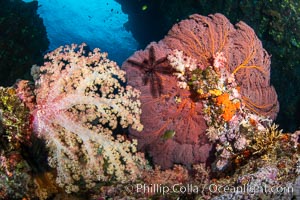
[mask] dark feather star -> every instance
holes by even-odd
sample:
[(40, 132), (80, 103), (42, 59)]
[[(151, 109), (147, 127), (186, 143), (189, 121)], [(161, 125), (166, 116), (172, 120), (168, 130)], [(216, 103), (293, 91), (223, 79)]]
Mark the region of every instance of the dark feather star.
[(144, 85), (150, 84), (150, 89), (152, 97), (157, 97), (161, 95), (163, 91), (162, 79), (160, 75), (159, 74), (173, 75), (172, 74), (173, 70), (169, 64), (168, 61), (167, 56), (165, 56), (157, 60), (156, 59), (155, 51), (154, 46), (150, 46), (149, 50), (149, 54), (148, 58), (143, 58), (145, 59), (141, 62), (129, 59), (128, 62), (139, 69), (143, 74), (142, 80)]

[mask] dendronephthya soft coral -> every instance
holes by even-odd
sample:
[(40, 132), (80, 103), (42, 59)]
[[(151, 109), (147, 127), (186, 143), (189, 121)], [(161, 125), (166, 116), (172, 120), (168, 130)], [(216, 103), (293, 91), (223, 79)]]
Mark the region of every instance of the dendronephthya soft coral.
[(80, 185), (90, 188), (100, 181), (118, 181), (122, 182), (134, 179), (138, 176), (139, 166), (144, 162), (141, 155), (136, 152), (136, 141), (128, 142), (121, 136), (113, 137), (112, 132), (119, 124), (124, 128), (130, 125), (137, 130), (143, 129), (139, 116), (141, 112), (140, 108), (139, 91), (129, 86), (124, 87), (125, 77), (125, 72), (119, 69), (116, 63), (107, 59), (107, 54), (95, 48), (93, 52), (84, 51), (86, 44), (61, 47), (45, 56), (46, 61), (43, 66), (32, 70), (35, 81), (36, 89), (35, 89), (37, 105), (33, 112), (34, 118), (34, 130), (40, 137), (44, 138), (49, 149), (49, 165), (57, 170), (57, 181), (58, 185), (65, 188), (67, 192), (78, 191)]

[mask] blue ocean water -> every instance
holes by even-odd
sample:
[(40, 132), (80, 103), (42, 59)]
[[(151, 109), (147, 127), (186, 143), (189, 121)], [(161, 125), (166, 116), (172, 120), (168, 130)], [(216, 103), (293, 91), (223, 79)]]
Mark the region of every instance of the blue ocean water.
[[(77, 1), (79, 0), (66, 0), (62, 1), (58, 0), (39, 0), (38, 2), (39, 6), (38, 13), (44, 21), (50, 43), (49, 50), (53, 50), (62, 45), (74, 43), (80, 44), (84, 42), (92, 48), (99, 48), (103, 51), (108, 52), (110, 59), (116, 61), (119, 65), (135, 51), (137, 50), (137, 43), (131, 34), (131, 33), (125, 30), (124, 25), (128, 20), (128, 16), (122, 12), (121, 5), (113, 0), (101, 0), (101, 3), (97, 0)], [(30, 2), (32, 0), (23, 0), (26, 2)]]

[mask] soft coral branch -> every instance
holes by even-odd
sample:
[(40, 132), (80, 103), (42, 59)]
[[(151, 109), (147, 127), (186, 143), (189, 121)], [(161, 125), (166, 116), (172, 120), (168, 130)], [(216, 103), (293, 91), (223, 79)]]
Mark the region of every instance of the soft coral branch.
[(135, 143), (127, 141), (121, 136), (114, 138), (112, 133), (119, 123), (124, 128), (129, 126), (140, 131), (143, 127), (140, 122), (140, 111), (139, 92), (131, 87), (124, 87), (125, 77), (125, 72), (119, 69), (115, 62), (110, 61), (106, 58), (107, 54), (101, 52), (97, 49), (90, 53), (84, 52), (85, 44), (78, 46), (76, 45), (61, 47), (46, 55), (47, 62), (35, 72), (38, 72), (35, 89), (37, 105), (33, 112), (34, 118), (34, 130), (41, 137), (45, 139), (50, 152), (49, 159), (49, 165), (57, 169), (57, 182), (61, 187), (65, 187), (67, 192), (78, 191), (80, 182), (84, 181), (87, 188), (94, 186), (96, 182), (103, 181), (117, 180), (123, 182), (136, 178), (139, 170), (140, 164), (144, 164), (142, 156), (136, 153)]

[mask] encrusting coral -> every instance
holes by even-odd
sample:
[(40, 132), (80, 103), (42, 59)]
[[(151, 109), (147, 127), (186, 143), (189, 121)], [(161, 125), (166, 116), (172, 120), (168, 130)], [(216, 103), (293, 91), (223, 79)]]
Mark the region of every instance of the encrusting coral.
[(84, 51), (86, 44), (61, 47), (45, 56), (46, 62), (40, 68), (33, 70), (38, 75), (35, 81), (36, 106), (33, 112), (33, 127), (36, 134), (45, 140), (49, 151), (49, 165), (57, 170), (57, 184), (68, 192), (78, 192), (81, 184), (85, 188), (91, 188), (99, 181), (116, 181), (123, 182), (136, 179), (139, 175), (139, 171), (144, 164), (143, 156), (136, 152), (136, 141), (126, 141), (120, 134), (113, 138), (113, 130), (120, 124), (124, 129), (130, 125), (139, 132), (143, 127), (140, 122), (140, 111), (139, 92), (129, 86), (123, 87), (125, 72), (119, 69), (116, 63), (107, 59), (107, 54), (101, 53), (98, 48), (91, 52)]
[(226, 67), (227, 60), (224, 56), (223, 52), (218, 52), (214, 57), (212, 65), (205, 68), (195, 62), (191, 66), (190, 60), (192, 59), (175, 49), (168, 57), (171, 65), (177, 72), (178, 85), (190, 91), (193, 96), (199, 96), (197, 100), (203, 103), (204, 107), (203, 111), (204, 117), (208, 126), (207, 135), (211, 142), (216, 143), (217, 158), (215, 162), (216, 170), (223, 170), (232, 165), (233, 158), (237, 157), (241, 158), (240, 154), (246, 150), (253, 154), (259, 154), (268, 150), (273, 149), (277, 139), (281, 137), (281, 132), (277, 130), (277, 126), (271, 124), (273, 121), (266, 116), (258, 115), (247, 108), (239, 91), (239, 87), (237, 83), (234, 74), (229, 72)]
[(11, 88), (6, 88), (0, 87), (0, 128), (1, 126), (0, 135), (0, 143), (1, 149), (7, 150), (11, 151), (19, 149), (22, 143), (28, 143), (31, 135), (31, 127), (29, 119), (30, 117), (29, 110), (19, 98), (15, 89), (10, 87)]
[(22, 156), (22, 146), (26, 145), (30, 145), (31, 130), (29, 109), (24, 104), (18, 97), (15, 89), (11, 87), (7, 88), (0, 87), (0, 181), (0, 199), (20, 199), (24, 197), (28, 197), (33, 195), (29, 195), (32, 190), (33, 182), (30, 175), (30, 168), (28, 164)]
[(0, 180), (1, 178), (0, 185), (0, 199), (21, 199), (27, 197), (34, 197), (33, 181), (31, 175), (30, 170), (31, 170), (28, 164), (22, 157), (20, 152), (6, 152), (0, 151)]

